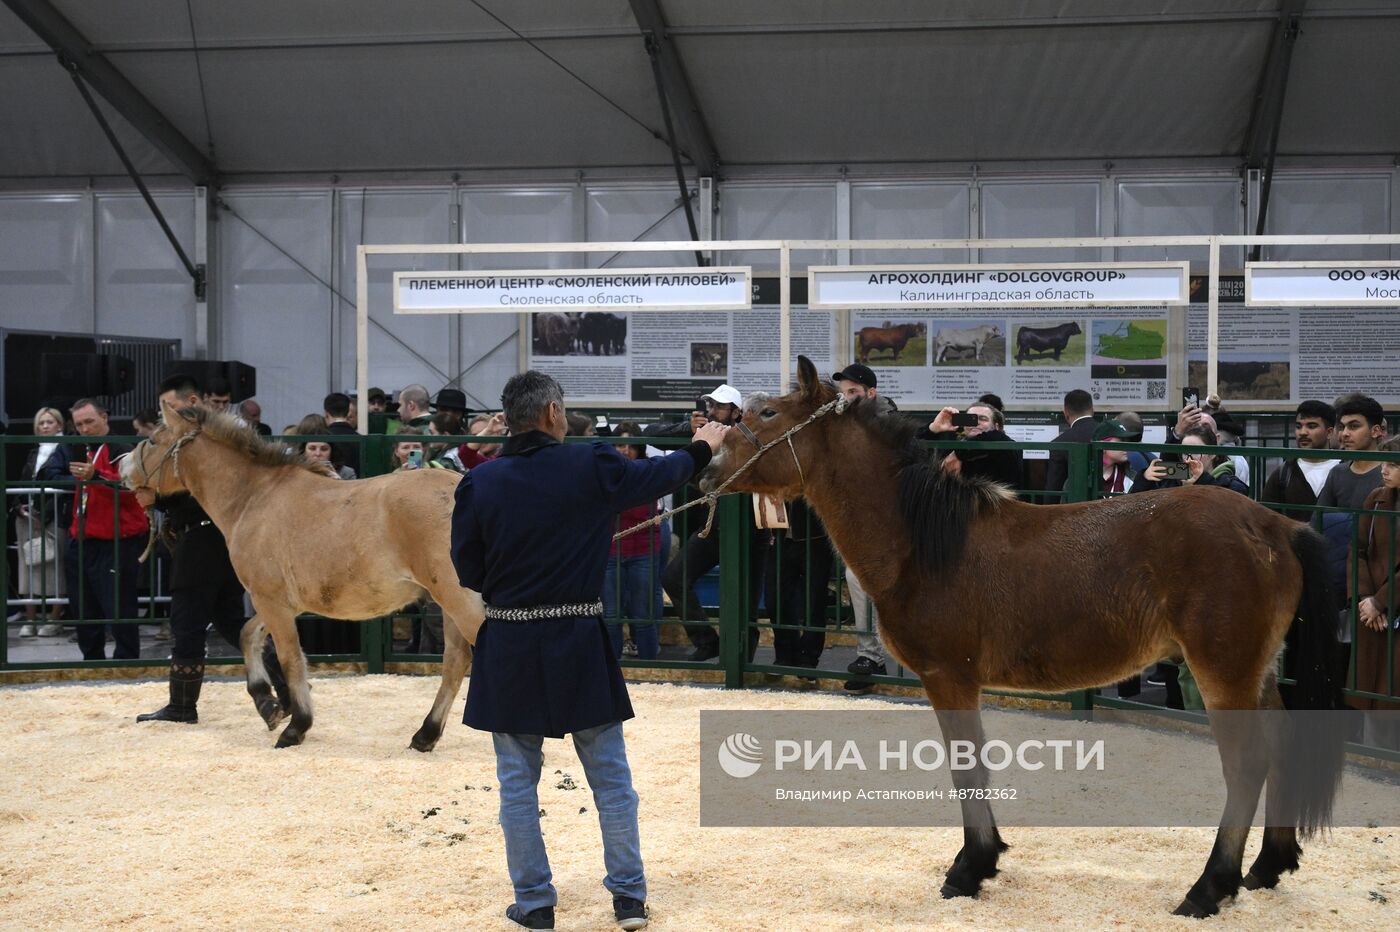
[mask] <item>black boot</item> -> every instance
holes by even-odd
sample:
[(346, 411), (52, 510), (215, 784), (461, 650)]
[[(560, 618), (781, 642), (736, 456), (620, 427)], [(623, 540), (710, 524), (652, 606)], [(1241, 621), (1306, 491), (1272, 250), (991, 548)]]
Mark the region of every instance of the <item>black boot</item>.
[(155, 712), (138, 715), (136, 721), (164, 721), (194, 724), (198, 721), (196, 708), (204, 677), (204, 661), (172, 661), (169, 677), (169, 704)]

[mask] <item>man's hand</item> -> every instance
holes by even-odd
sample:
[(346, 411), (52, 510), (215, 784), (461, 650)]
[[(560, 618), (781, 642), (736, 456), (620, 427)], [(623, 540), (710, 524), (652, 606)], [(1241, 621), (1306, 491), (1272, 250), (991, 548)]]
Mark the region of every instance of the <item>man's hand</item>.
[(722, 425), (717, 422), (706, 422), (695, 431), (694, 440), (706, 442), (713, 453), (718, 453), (725, 434), (729, 429), (727, 425)]
[(133, 490), (133, 494), (137, 501), (143, 509), (149, 509), (154, 503), (157, 497), (154, 491), (144, 487)]
[(711, 423), (705, 414), (699, 411), (693, 411), (690, 420), (690, 426), (695, 439), (701, 439), (697, 433), (708, 424)]
[(951, 432), (954, 428), (951, 420), (953, 415), (960, 413), (958, 409), (954, 407), (949, 406), (941, 409), (929, 425), (930, 432), (935, 433)]
[(90, 463), (80, 461), (76, 461), (69, 464), (70, 473), (76, 478), (85, 481), (92, 479), (95, 474), (95, 466)]
[(506, 433), (506, 419), (503, 411), (492, 416), (490, 420), (484, 429), (484, 435), (494, 436)]
[(1174, 429), (1175, 436), (1182, 438), (1187, 430), (1202, 423), (1205, 416), (1204, 412), (1196, 405), (1187, 405), (1180, 410)]

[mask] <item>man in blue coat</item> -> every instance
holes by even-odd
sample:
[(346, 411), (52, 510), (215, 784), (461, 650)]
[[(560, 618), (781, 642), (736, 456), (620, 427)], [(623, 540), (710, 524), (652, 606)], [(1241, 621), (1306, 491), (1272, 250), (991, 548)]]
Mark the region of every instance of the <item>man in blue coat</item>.
[(613, 895), (616, 919), (624, 930), (647, 925), (646, 890), (639, 844), (637, 801), (626, 757), (621, 723), (634, 715), (602, 616), (603, 579), (617, 513), (675, 491), (708, 464), (727, 428), (713, 423), (696, 432), (693, 444), (666, 457), (630, 461), (608, 444), (562, 445), (567, 428), (562, 391), (551, 376), (533, 370), (510, 378), (502, 392), (502, 406), (511, 434), (497, 458), (470, 471), (458, 486), (452, 524), (452, 557), (461, 585), (483, 593), (487, 616), (476, 641), (464, 719), (467, 726), (492, 732), (500, 787), (500, 817), (515, 900), (505, 914), (521, 927), (552, 930), (557, 898), (539, 824), (537, 786), (543, 765), (542, 740), (571, 734), (598, 810), (607, 874), (604, 884)]

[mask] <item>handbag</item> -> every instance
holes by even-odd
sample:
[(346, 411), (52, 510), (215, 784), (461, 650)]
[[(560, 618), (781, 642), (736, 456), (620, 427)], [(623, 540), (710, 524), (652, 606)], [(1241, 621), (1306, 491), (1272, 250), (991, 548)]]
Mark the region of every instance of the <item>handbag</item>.
[(59, 554), (56, 537), (49, 534), (46, 534), (21, 542), (19, 546), (20, 564), (27, 566), (36, 566), (52, 560), (56, 560)]

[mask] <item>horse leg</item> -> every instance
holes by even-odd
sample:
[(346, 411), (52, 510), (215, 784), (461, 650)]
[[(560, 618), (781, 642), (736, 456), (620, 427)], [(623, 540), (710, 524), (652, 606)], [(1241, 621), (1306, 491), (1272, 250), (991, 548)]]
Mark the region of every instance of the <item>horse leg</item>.
[(471, 657), (471, 649), (456, 620), (456, 613), (444, 619), (444, 649), (440, 684), (433, 705), (418, 731), (413, 735), (410, 745), (412, 749), (422, 752), (432, 751), (444, 730), (446, 719), (455, 701)]
[(281, 733), (276, 743), (277, 748), (296, 746), (302, 742), (313, 721), (310, 688), (307, 679), (307, 662), (301, 647), (295, 623), (295, 615), (289, 610), (277, 613), (260, 612), (258, 618), (264, 622), (273, 639), (278, 659), (287, 681), (291, 720)]
[(273, 686), (265, 664), (263, 646), (266, 639), (266, 626), (256, 614), (244, 624), (240, 636), (240, 647), (244, 658), (246, 674), (246, 687), (260, 716), (265, 722), (269, 730), (273, 730), (288, 714), (281, 702), (273, 694)]
[[(989, 802), (986, 798), (963, 798), (960, 803), (964, 827), (964, 843), (948, 872), (940, 892), (944, 898), (978, 895), (982, 881), (997, 875), (999, 854), (1008, 847), (999, 835)], [(981, 759), (981, 750), (985, 739), (980, 715), (980, 688), (949, 683), (941, 677), (930, 677), (922, 682), (936, 711), (945, 746), (951, 749), (955, 741), (971, 742), (976, 754), (976, 766), (971, 769), (953, 769), (954, 786), (961, 791), (985, 789), (990, 780)]]
[(1265, 826), (1263, 842), (1260, 852), (1243, 881), (1245, 889), (1273, 889), (1282, 874), (1298, 869), (1301, 850), (1297, 837), (1296, 801), (1287, 799), (1288, 786), (1284, 776), (1291, 730), (1276, 683), (1276, 675), (1272, 667), (1266, 677), (1261, 696), (1261, 705), (1265, 710), (1266, 739), (1269, 747), (1270, 762), (1265, 800)]
[[(1214, 669), (1200, 662), (1192, 664), (1219, 750), (1227, 791), (1227, 798), (1214, 845), (1202, 873), (1175, 911), (1175, 915), (1203, 918), (1219, 912), (1219, 902), (1235, 896), (1242, 883), (1241, 865), (1248, 834), (1270, 766), (1270, 751), (1261, 715), (1257, 714), (1262, 674), (1234, 669)], [(1187, 662), (1193, 663), (1188, 651)]]

